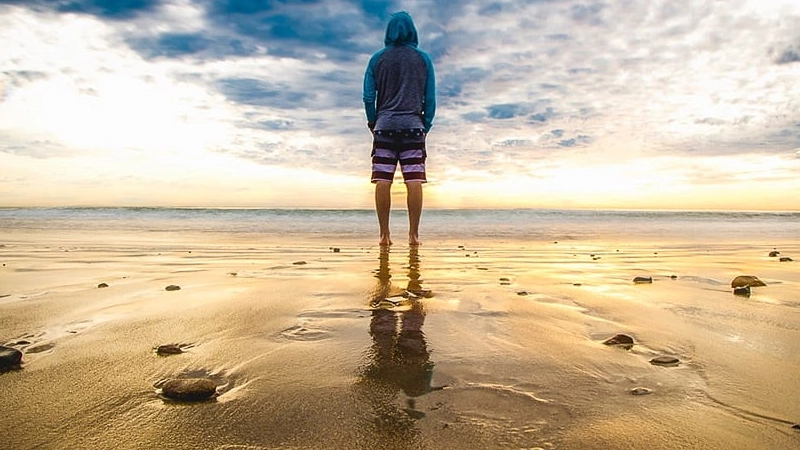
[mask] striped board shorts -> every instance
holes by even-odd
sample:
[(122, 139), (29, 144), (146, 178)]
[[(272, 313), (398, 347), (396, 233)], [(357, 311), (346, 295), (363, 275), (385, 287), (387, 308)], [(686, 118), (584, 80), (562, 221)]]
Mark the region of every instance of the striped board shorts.
[(372, 167), (372, 182), (387, 181), (392, 183), (398, 161), (405, 182), (426, 182), (425, 163), (426, 157), (425, 134), (423, 129), (406, 129), (402, 130), (379, 130), (373, 132)]

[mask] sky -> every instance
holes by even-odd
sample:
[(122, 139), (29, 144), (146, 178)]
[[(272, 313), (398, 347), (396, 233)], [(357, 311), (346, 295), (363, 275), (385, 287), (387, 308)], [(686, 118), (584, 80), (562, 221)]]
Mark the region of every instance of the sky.
[[(361, 89), (367, 60), (380, 49), (390, 13), (402, 10), (411, 13), (419, 31), (420, 47), (432, 57), (436, 72), (438, 110), (428, 140), (426, 207), (736, 210), (800, 211), (800, 3), (795, 0), (510, 0), (488, 1), (462, 0), (0, 0), (0, 206), (140, 206), (372, 208), (373, 188), (369, 181), (371, 136), (366, 126)], [(393, 188), (394, 207), (404, 207), (404, 188), (399, 181)]]

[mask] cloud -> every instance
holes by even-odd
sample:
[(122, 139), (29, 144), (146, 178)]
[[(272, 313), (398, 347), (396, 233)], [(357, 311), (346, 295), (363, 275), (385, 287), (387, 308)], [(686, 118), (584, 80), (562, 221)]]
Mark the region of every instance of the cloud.
[(37, 10), (50, 10), (61, 13), (70, 13), (87, 14), (109, 19), (128, 19), (140, 13), (152, 11), (161, 3), (159, 0), (0, 0), (0, 4), (22, 5)]
[(520, 116), (523, 116), (527, 114), (529, 110), (529, 106), (524, 104), (516, 103), (507, 103), (505, 104), (500, 104), (488, 106), (486, 109), (488, 112), (488, 117), (494, 119), (509, 119)]
[(800, 62), (800, 54), (793, 48), (785, 49), (776, 62), (778, 64), (788, 64), (798, 62)]
[(231, 101), (242, 104), (280, 109), (294, 109), (307, 106), (307, 102), (314, 98), (314, 94), (298, 89), (293, 89), (287, 84), (276, 84), (257, 79), (245, 78), (229, 78), (219, 80), (218, 85), (220, 91)]
[(249, 1), (243, 0), (210, 0), (208, 6), (206, 18), (215, 32), (225, 32), (246, 44), (262, 47), (267, 55), (314, 60), (321, 58), (348, 62), (365, 53), (376, 50), (377, 39), (369, 40), (364, 38), (371, 35), (377, 37), (375, 29), (369, 25), (382, 23), (384, 13), (392, 3), (375, 1), (333, 3), (315, 0), (303, 0), (292, 2), (276, 0)]
[(482, 170), (487, 163), (495, 170), (525, 172), (553, 155), (584, 154), (627, 160), (661, 154), (692, 158), (796, 153), (800, 139), (800, 84), (794, 82), (798, 56), (796, 36), (800, 7), (789, 0), (776, 3), (745, 0), (732, 9), (723, 2), (690, 1), (678, 7), (669, 3), (566, 0), (557, 2), (450, 0), (439, 1), (311, 0), (0, 0), (0, 96), (0, 138), (6, 155), (38, 157), (106, 148), (143, 151), (158, 159), (162, 151), (178, 146), (185, 150), (220, 154), (267, 166), (314, 168), (324, 171), (357, 175), (368, 161), (370, 139), (361, 102), (361, 83), (368, 56), (382, 47), (387, 15), (402, 7), (412, 14), (420, 31), (420, 47), (435, 59), (439, 107), (430, 141), (431, 154), (452, 170)]

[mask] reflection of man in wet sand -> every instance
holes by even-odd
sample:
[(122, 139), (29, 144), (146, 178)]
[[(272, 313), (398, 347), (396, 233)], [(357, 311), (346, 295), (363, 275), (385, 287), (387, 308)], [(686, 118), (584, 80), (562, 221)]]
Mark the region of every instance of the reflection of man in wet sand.
[[(370, 323), (370, 331), (373, 341), (369, 362), (363, 373), (362, 385), (369, 388), (367, 392), (376, 411), (381, 426), (384, 430), (401, 435), (408, 432), (407, 427), (415, 419), (423, 417), (424, 413), (415, 409), (414, 398), (430, 392), (434, 364), (429, 359), (430, 355), (422, 328), (426, 313), (421, 297), (430, 295), (429, 291), (422, 290), (419, 272), (419, 259), (416, 247), (412, 247), (409, 253), (408, 283), (406, 290), (392, 289), (388, 247), (381, 251), (380, 267), (375, 274), (379, 281), (371, 296), (372, 315)], [(400, 408), (395, 402), (399, 390), (407, 396), (407, 408)]]

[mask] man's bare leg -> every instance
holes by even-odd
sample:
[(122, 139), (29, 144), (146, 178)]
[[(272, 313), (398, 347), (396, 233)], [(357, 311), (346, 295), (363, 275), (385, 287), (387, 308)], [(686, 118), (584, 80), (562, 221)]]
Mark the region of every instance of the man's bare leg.
[(391, 206), (391, 191), (392, 183), (387, 181), (380, 181), (375, 183), (375, 205), (379, 224), (380, 240), (379, 244), (382, 246), (387, 246), (392, 244), (390, 237), (389, 221)]
[(406, 182), (407, 194), (407, 204), (409, 220), (409, 245), (420, 245), (421, 243), (419, 239), (419, 227), (423, 203), (423, 197), (422, 182)]

